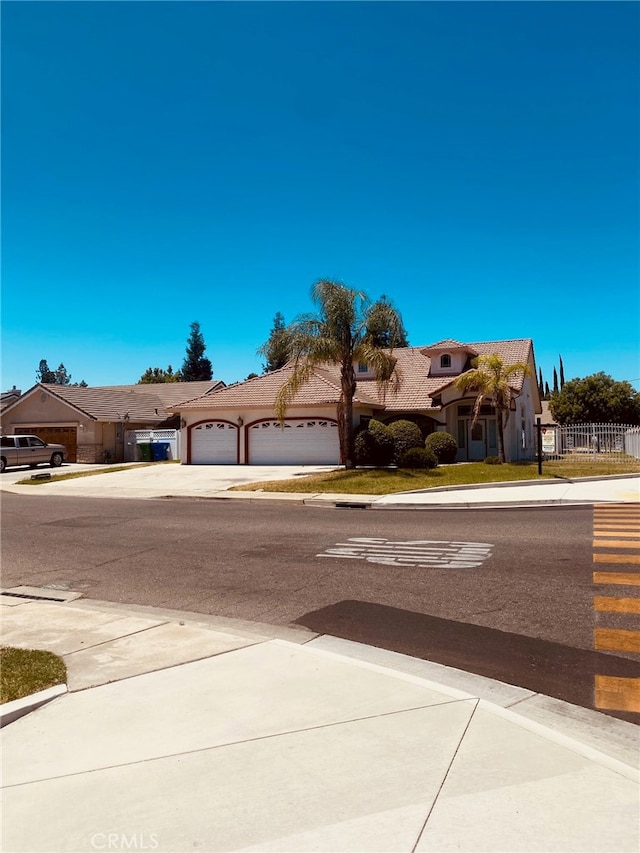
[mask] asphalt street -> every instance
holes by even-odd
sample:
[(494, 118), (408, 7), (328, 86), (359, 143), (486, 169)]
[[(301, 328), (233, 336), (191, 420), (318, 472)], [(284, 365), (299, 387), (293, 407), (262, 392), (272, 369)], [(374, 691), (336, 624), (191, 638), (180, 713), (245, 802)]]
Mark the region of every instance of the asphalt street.
[[(76, 590), (91, 599), (163, 607), (280, 625), (295, 624), (317, 631), (456, 666), (590, 707), (594, 671), (626, 676), (636, 665), (630, 656), (593, 651), (592, 507), (450, 510), (416, 513), (319, 508), (275, 503), (256, 504), (190, 499), (145, 501), (59, 498), (7, 494), (3, 495), (3, 587), (29, 585)], [(615, 626), (625, 628), (626, 615), (619, 614)]]

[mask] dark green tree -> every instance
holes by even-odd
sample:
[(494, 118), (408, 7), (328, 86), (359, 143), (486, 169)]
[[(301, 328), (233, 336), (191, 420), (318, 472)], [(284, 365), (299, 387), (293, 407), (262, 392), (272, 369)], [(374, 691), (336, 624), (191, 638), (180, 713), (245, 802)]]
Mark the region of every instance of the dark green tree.
[(56, 375), (55, 371), (50, 370), (46, 359), (42, 359), (39, 364), (38, 370), (36, 372), (36, 381), (45, 384), (56, 384)]
[(63, 385), (71, 385), (71, 376), (66, 369), (62, 362), (58, 367), (55, 372), (56, 378), (56, 384)]
[(600, 372), (581, 379), (577, 378), (566, 382), (562, 390), (551, 394), (550, 409), (555, 420), (560, 424), (613, 423), (633, 425), (640, 425), (640, 392), (636, 391), (628, 381), (616, 381), (604, 372)]
[(559, 390), (558, 381), (558, 377), (557, 372), (555, 367), (554, 366), (553, 373), (553, 393), (557, 393)]
[(368, 332), (374, 346), (382, 348), (396, 348), (409, 346), (408, 340), (401, 316), (387, 297), (383, 295), (370, 309), (368, 320)]
[(565, 384), (565, 379), (563, 363), (562, 357), (560, 354), (559, 358), (560, 380), (560, 390), (562, 390)]
[(539, 374), (538, 387), (540, 399), (544, 399), (544, 391), (543, 376), (541, 368), (539, 368)]
[(550, 398), (550, 391), (549, 387), (548, 382), (545, 381), (545, 392), (543, 398), (544, 400), (548, 401)]
[(168, 383), (181, 381), (181, 375), (179, 371), (174, 372), (171, 365), (168, 365), (167, 369), (156, 367), (153, 368), (149, 367), (138, 381), (138, 384)]
[(180, 372), (182, 381), (200, 381), (211, 380), (213, 373), (211, 361), (203, 356), (206, 348), (203, 336), (200, 330), (200, 324), (195, 321), (190, 324), (191, 332), (187, 342), (186, 356)]
[(68, 372), (63, 363), (61, 363), (56, 370), (50, 370), (46, 359), (42, 359), (39, 364), (39, 368), (36, 372), (36, 381), (45, 384), (55, 384), (68, 386), (73, 384), (74, 386), (87, 387), (87, 383), (83, 380), (79, 383), (71, 383), (71, 376)]
[(258, 352), (264, 354), (266, 358), (266, 362), (263, 366), (263, 373), (268, 373), (281, 368), (286, 364), (289, 359), (288, 346), (288, 339), (284, 317), (280, 312), (277, 312), (274, 318), (273, 324), (268, 341)]
[[(277, 417), (283, 421), (287, 409), (298, 391), (314, 374), (315, 369), (331, 362), (340, 368), (341, 389), (337, 410), (341, 459), (347, 469), (355, 468), (353, 409), (356, 381), (354, 362), (366, 363), (375, 375), (378, 387), (398, 386), (399, 378), (396, 372), (396, 359), (385, 349), (379, 347), (369, 329), (372, 306), (366, 295), (339, 282), (320, 280), (312, 288), (312, 297), (318, 308), (318, 314), (302, 315), (287, 327), (288, 349), (293, 367), (292, 373), (280, 389), (276, 398), (275, 409)], [(393, 320), (393, 329), (401, 323), (399, 317), (393, 318), (390, 313), (389, 320)], [(266, 345), (261, 352), (266, 352)]]

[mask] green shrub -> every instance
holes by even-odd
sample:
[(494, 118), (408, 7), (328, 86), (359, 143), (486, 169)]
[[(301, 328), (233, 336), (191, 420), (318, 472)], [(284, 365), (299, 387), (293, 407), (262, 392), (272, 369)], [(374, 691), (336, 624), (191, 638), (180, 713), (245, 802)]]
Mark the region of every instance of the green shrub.
[(427, 436), (425, 443), (425, 447), (433, 451), (435, 454), (439, 463), (447, 464), (455, 462), (458, 447), (455, 438), (450, 434), (446, 432), (435, 432)]
[(357, 464), (364, 465), (373, 465), (381, 467), (389, 465), (392, 459), (394, 446), (392, 437), (388, 427), (373, 418), (369, 423), (368, 428), (357, 434), (355, 441), (355, 455)]
[(388, 425), (393, 441), (393, 461), (398, 465), (405, 452), (413, 448), (419, 448), (424, 449), (424, 440), (419, 427), (413, 422), (406, 420), (398, 420)]
[(404, 452), (398, 463), (400, 468), (422, 469), (426, 468), (431, 469), (437, 467), (437, 458), (434, 452), (428, 448), (424, 447), (412, 447)]
[(484, 459), (484, 463), (488, 465), (496, 465), (503, 464), (498, 456), (489, 456)]

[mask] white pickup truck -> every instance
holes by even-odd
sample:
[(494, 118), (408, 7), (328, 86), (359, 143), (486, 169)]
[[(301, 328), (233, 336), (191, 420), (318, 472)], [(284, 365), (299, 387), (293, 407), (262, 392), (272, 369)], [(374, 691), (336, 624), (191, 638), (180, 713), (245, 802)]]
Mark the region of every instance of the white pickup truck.
[(67, 449), (61, 444), (48, 444), (36, 435), (8, 435), (0, 437), (1, 466), (0, 471), (4, 472), (5, 468), (28, 465), (33, 468), (42, 463), (47, 463), (54, 467), (61, 466)]

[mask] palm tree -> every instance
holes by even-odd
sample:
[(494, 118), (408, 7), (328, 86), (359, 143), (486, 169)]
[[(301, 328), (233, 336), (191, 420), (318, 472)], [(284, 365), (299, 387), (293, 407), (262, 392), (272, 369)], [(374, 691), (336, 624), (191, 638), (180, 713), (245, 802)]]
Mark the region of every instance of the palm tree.
[[(292, 322), (285, 331), (289, 356), (293, 369), (291, 375), (278, 392), (274, 409), (281, 422), (296, 393), (312, 376), (316, 368), (330, 364), (339, 365), (341, 390), (337, 411), (340, 443), (341, 460), (347, 469), (355, 468), (353, 413), (353, 400), (356, 389), (354, 362), (366, 363), (374, 373), (379, 388), (383, 392), (391, 385), (397, 387), (400, 381), (392, 351), (394, 342), (400, 339), (404, 330), (400, 315), (387, 298), (371, 304), (365, 293), (352, 289), (341, 283), (328, 280), (320, 280), (312, 287), (312, 298), (318, 307), (318, 313), (302, 315)], [(389, 331), (389, 348), (382, 348), (377, 343), (382, 325)]]
[(454, 381), (454, 385), (463, 392), (476, 392), (477, 396), (474, 403), (472, 425), (477, 421), (483, 401), (488, 397), (496, 413), (498, 450), (498, 456), (501, 462), (505, 462), (504, 443), (504, 428), (508, 422), (511, 400), (514, 395), (510, 381), (520, 373), (527, 377), (532, 373), (528, 363), (520, 362), (506, 365), (498, 354), (491, 355), (480, 355), (472, 361), (473, 369), (463, 374)]

